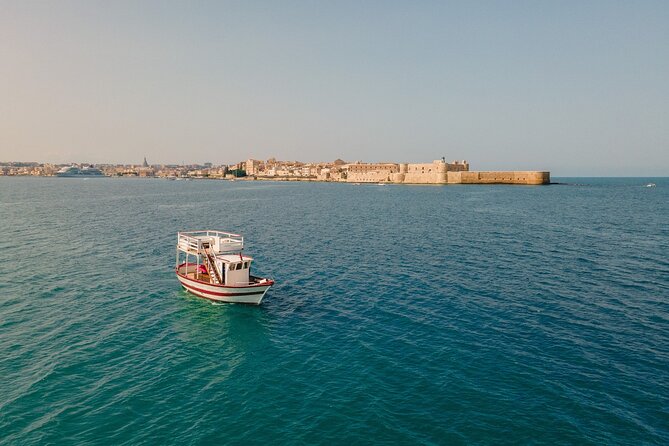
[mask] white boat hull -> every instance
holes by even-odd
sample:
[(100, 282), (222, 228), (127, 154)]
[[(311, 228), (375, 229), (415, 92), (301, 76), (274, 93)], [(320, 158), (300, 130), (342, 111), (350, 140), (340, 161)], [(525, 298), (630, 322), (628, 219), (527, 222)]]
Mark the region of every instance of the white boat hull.
[(198, 280), (192, 279), (178, 272), (177, 273), (177, 278), (185, 289), (192, 294), (217, 302), (230, 303), (238, 303), (259, 305), (269, 289), (274, 283), (271, 279), (265, 282), (246, 286), (228, 286), (208, 283)]

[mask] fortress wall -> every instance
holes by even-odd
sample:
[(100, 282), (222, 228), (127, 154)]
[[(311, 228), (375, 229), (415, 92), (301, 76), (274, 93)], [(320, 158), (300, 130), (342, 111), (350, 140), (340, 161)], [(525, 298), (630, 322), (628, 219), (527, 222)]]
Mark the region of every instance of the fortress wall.
[(345, 182), (360, 183), (373, 183), (390, 181), (391, 177), (399, 173), (400, 169), (400, 165), (396, 163), (375, 163), (371, 164), (367, 163), (354, 163), (346, 165), (347, 177)]
[(393, 173), (388, 170), (385, 171), (358, 172), (349, 172), (347, 177), (346, 182), (359, 183), (375, 183), (389, 181), (392, 175), (398, 175)]
[(449, 171), (468, 171), (469, 169), (469, 164), (464, 161), (463, 162), (449, 163), (446, 164), (448, 172)]
[(405, 175), (402, 183), (407, 184), (446, 184), (446, 177), (445, 173), (436, 172), (431, 172), (424, 173), (420, 172), (410, 172)]
[(407, 173), (415, 174), (420, 173), (429, 173), (435, 171), (437, 171), (438, 167), (437, 163), (408, 163), (407, 166)]
[(449, 184), (518, 184), (531, 185), (550, 184), (550, 173), (545, 171), (488, 171), (484, 172), (470, 171), (468, 172), (448, 172), (447, 178)]
[(431, 163), (410, 163), (405, 165), (401, 165), (400, 172), (404, 172), (404, 177), (395, 177), (395, 181), (407, 184), (446, 184), (447, 180), (447, 164), (440, 160), (437, 160)]
[(390, 175), (390, 181), (394, 183), (403, 183), (405, 179), (406, 174), (404, 173), (394, 173)]
[(459, 172), (453, 172), (449, 171), (448, 173), (447, 171), (447, 183), (450, 184), (461, 184), (462, 182), (462, 172), (458, 171)]
[(528, 172), (524, 172), (528, 174), (528, 184), (550, 184), (550, 172), (546, 171), (530, 171)]

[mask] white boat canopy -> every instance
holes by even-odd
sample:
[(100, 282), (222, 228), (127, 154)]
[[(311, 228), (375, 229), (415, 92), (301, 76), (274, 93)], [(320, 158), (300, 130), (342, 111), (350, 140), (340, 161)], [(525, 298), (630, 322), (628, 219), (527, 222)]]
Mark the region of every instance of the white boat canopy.
[(205, 255), (205, 250), (215, 255), (239, 252), (243, 251), (244, 243), (244, 239), (241, 235), (227, 232), (211, 230), (204, 230), (200, 231), (178, 232), (178, 238), (177, 249), (188, 254), (199, 255)]

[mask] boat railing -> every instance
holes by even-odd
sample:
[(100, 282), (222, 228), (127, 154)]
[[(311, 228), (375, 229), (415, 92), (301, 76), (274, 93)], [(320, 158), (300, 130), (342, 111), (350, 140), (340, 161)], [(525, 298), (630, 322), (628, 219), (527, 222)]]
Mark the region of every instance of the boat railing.
[(244, 239), (242, 235), (228, 232), (212, 230), (204, 230), (200, 231), (178, 232), (178, 239), (177, 248), (185, 252), (196, 254), (203, 254), (205, 245), (211, 248), (217, 253), (234, 252), (238, 252), (243, 249)]

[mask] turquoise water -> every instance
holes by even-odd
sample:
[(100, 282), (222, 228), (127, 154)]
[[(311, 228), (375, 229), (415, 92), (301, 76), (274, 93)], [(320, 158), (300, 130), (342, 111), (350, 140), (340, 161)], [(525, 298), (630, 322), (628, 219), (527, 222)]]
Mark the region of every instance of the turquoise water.
[[(505, 186), (383, 187), (369, 185), (120, 179), (0, 178), (0, 444), (342, 444), (383, 443), (406, 444), (668, 444), (669, 436), (669, 179), (557, 179), (567, 184), (542, 187)], [(183, 292), (173, 274), (176, 231), (203, 228), (239, 231), (247, 237), (247, 252), (256, 258), (256, 272), (277, 279), (262, 306), (216, 305)], [(652, 180), (657, 188), (642, 187)]]

